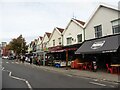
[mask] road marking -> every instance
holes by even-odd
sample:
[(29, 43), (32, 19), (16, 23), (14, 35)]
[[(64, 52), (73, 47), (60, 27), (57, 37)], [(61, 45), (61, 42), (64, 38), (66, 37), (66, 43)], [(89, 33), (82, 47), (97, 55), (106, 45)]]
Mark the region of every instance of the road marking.
[(17, 61), (16, 64), (19, 64)]
[(109, 86), (114, 88), (116, 86), (111, 85)]
[(28, 81), (25, 81), (28, 86), (28, 88), (30, 88), (32, 90), (32, 88)]
[(14, 63), (13, 61), (12, 63)]
[(24, 81), (27, 85), (30, 90), (32, 90), (32, 88), (29, 82), (26, 80), (25, 79), (13, 76), (11, 71), (7, 70), (4, 70), (4, 66), (2, 69), (4, 71), (10, 72), (9, 73), (9, 77), (19, 80)]
[(114, 84), (118, 85), (120, 83), (115, 82), (111, 82), (103, 80), (100, 81), (104, 82)]
[(5, 67), (2, 67), (2, 71), (5, 71), (4, 68)]
[(72, 75), (67, 74), (67, 76), (72, 77)]
[(1, 71), (2, 69), (2, 65), (0, 65)]
[(93, 79), (94, 81), (98, 81), (98, 79)]
[(8, 63), (10, 62), (5, 62)]
[(93, 82), (89, 82), (89, 83), (101, 86), (105, 86), (103, 87), (107, 86), (104, 84)]

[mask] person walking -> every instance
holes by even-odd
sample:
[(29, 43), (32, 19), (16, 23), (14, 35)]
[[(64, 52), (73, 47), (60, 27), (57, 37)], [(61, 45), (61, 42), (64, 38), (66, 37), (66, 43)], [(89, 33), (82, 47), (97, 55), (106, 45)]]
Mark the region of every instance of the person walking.
[(97, 70), (97, 57), (93, 57), (92, 65), (92, 69), (95, 73)]
[(30, 59), (30, 64), (32, 64), (32, 62), (33, 56), (31, 54)]
[(23, 64), (25, 60), (25, 55), (23, 55), (22, 60)]

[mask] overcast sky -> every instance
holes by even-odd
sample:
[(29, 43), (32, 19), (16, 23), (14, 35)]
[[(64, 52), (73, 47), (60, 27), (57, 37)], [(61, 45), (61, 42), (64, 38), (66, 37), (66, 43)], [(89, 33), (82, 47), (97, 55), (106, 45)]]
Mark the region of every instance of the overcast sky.
[(13, 38), (17, 38), (21, 33), (25, 38), (27, 42), (28, 43), (36, 38), (38, 38), (38, 36), (43, 36), (45, 32), (52, 32), (55, 26), (56, 27), (65, 28), (69, 22), (72, 17), (73, 19), (73, 16), (80, 20), (84, 21), (88, 20), (88, 19), (93, 12), (97, 5), (101, 2), (112, 5), (117, 6), (119, 0), (79, 0), (1, 0), (0, 3), (0, 42), (4, 41), (8, 42)]

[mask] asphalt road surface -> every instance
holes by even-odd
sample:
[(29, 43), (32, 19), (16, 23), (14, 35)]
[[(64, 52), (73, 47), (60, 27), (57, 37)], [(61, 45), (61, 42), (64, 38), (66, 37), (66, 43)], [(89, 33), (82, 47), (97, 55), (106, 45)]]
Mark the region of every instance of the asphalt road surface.
[(13, 60), (9, 60), (5, 59), (3, 61), (0, 57), (0, 63), (3, 63), (0, 66), (2, 73), (2, 88), (29, 88), (27, 89), (36, 88), (114, 88), (118, 87), (118, 84), (114, 83), (104, 82), (100, 81), (96, 81), (91, 79), (82, 78), (69, 75), (66, 75), (61, 73), (57, 73), (52, 71), (48, 71), (36, 66), (23, 63), (18, 63)]

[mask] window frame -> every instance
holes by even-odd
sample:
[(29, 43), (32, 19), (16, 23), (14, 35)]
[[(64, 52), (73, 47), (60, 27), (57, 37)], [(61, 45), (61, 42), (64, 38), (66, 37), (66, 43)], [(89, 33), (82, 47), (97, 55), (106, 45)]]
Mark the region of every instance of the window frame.
[[(67, 37), (66, 39), (67, 39), (67, 45), (69, 45), (72, 44), (72, 37)], [(68, 38), (70, 41), (68, 42)], [(70, 43), (69, 43), (70, 42)]]
[[(112, 26), (112, 30), (113, 34), (119, 34), (120, 32), (120, 18), (112, 21), (111, 20)], [(118, 23), (115, 25), (113, 25), (114, 22), (116, 22)], [(117, 21), (118, 21), (119, 22), (117, 22)]]
[[(82, 34), (78, 34), (77, 37), (77, 41), (78, 43), (82, 42)], [(81, 40), (78, 39), (78, 36), (81, 36)]]
[(95, 33), (95, 38), (99, 38), (102, 37), (102, 25), (99, 25), (94, 27)]

